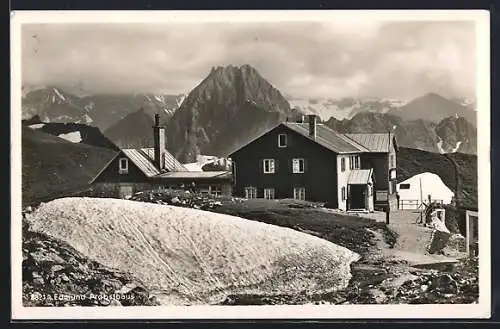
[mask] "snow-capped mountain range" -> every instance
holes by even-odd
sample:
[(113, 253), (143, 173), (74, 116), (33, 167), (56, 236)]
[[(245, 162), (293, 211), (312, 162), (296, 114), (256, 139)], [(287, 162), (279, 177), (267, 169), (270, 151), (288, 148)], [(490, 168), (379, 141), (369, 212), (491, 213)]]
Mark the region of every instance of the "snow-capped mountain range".
[(60, 88), (54, 87), (47, 87), (41, 88), (28, 87), (23, 88), (22, 111), (22, 115), (23, 119), (28, 119), (37, 114), (43, 122), (80, 123), (96, 126), (102, 130), (105, 130), (129, 114), (143, 108), (152, 118), (155, 113), (159, 113), (164, 122), (170, 118), (183, 102), (185, 95), (158, 95), (145, 93), (125, 94), (119, 95), (101, 94), (85, 96), (80, 97), (67, 92)]
[[(388, 113), (403, 116), (401, 112), (405, 112), (405, 106), (410, 103), (409, 107), (413, 110), (413, 106), (429, 108), (430, 112), (435, 112), (433, 107), (439, 107), (439, 111), (447, 112), (442, 114), (438, 113), (436, 119), (431, 121), (438, 122), (446, 117), (457, 115), (466, 117), (471, 123), (475, 124), (475, 120), (471, 117), (475, 116), (475, 112), (467, 111), (476, 109), (476, 99), (466, 97), (447, 99), (432, 92), (414, 100), (408, 100), (393, 98), (355, 98), (351, 97), (341, 98), (296, 98), (289, 95), (286, 97), (291, 107), (299, 110), (305, 114), (316, 114), (324, 121), (328, 120), (333, 117), (338, 120), (351, 119), (357, 114), (362, 112), (383, 113)], [(421, 115), (421, 119), (429, 119), (420, 112), (407, 111), (413, 113), (417, 116)], [(415, 116), (410, 119), (417, 119)]]
[(357, 113), (364, 112), (387, 113), (392, 109), (400, 107), (406, 104), (406, 101), (395, 99), (359, 98), (354, 98), (350, 97), (337, 99), (333, 98), (325, 98), (321, 99), (313, 98), (295, 98), (288, 95), (287, 99), (291, 107), (298, 109), (306, 114), (315, 114), (325, 121), (333, 117), (338, 120), (348, 119), (352, 119)]
[(401, 146), (436, 152), (452, 152), (475, 153), (477, 142), (475, 100), (467, 97), (450, 99), (435, 93), (429, 93), (409, 101), (395, 98), (298, 98), (284, 95), (249, 65), (235, 66), (229, 65), (224, 67), (214, 67), (206, 78), (187, 95), (161, 95), (150, 93), (140, 93), (117, 95), (104, 94), (83, 96), (77, 96), (56, 87), (35, 88), (31, 87), (24, 88), (23, 107), (23, 118), (29, 118), (37, 114), (42, 122), (70, 122), (90, 125), (98, 128), (118, 147), (137, 147), (151, 144), (151, 130), (154, 114), (159, 113), (161, 123), (167, 126), (168, 149), (183, 162), (195, 162), (198, 155), (209, 153), (223, 158), (232, 150), (284, 120), (293, 120), (304, 114), (317, 114), (325, 124), (340, 132), (374, 133), (395, 130)]

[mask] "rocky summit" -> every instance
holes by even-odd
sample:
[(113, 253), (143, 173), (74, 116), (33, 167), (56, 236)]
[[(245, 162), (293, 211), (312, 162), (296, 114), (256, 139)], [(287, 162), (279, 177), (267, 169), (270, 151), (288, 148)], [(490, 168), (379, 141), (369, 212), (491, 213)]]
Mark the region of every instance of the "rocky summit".
[(297, 111), (291, 109), (289, 103), (280, 92), (263, 77), (259, 73), (256, 69), (248, 65), (238, 66), (229, 65), (225, 67), (213, 67), (209, 74), (186, 98), (169, 123), (167, 131), (169, 148), (182, 162), (194, 162), (198, 154), (207, 154), (225, 156), (237, 147), (266, 131), (281, 121), (294, 115)]

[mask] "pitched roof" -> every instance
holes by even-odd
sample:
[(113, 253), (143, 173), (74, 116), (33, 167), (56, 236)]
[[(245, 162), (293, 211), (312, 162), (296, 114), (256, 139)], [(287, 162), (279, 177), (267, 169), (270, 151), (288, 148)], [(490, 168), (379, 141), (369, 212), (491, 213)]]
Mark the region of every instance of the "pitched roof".
[(141, 151), (141, 149), (122, 149), (122, 151), (141, 171), (148, 177), (152, 177), (157, 175), (160, 173), (158, 169), (151, 161), (147, 154)]
[(352, 170), (350, 173), (348, 180), (348, 184), (359, 184), (363, 185), (368, 183), (372, 175), (372, 173), (373, 169), (358, 169), (356, 170)]
[(185, 171), (179, 172), (181, 171), (177, 172), (169, 172), (160, 174), (157, 178), (180, 178), (182, 179), (187, 178), (185, 179), (194, 178), (230, 178), (231, 176), (231, 172), (225, 171)]
[(364, 146), (366, 148), (371, 152), (388, 152), (392, 145), (394, 136), (393, 134), (389, 135), (389, 133), (360, 133), (356, 134), (344, 134), (349, 138)]
[(309, 137), (309, 125), (306, 123), (299, 123), (285, 122), (284, 125), (307, 138), (312, 140), (326, 148), (337, 153), (350, 153), (369, 152), (368, 149), (356, 141), (347, 137), (344, 135), (336, 132), (324, 124), (316, 124), (316, 138)]
[[(165, 168), (169, 171), (187, 171), (187, 170), (170, 152), (166, 151), (165, 154)], [(154, 155), (154, 148), (142, 148), (141, 151), (147, 154), (151, 161), (154, 161), (155, 156)]]
[[(154, 164), (154, 148), (143, 148), (141, 149), (123, 149), (121, 151), (148, 177), (152, 177), (160, 174), (159, 170)], [(165, 154), (165, 169), (169, 171), (187, 171), (187, 169), (167, 151)]]

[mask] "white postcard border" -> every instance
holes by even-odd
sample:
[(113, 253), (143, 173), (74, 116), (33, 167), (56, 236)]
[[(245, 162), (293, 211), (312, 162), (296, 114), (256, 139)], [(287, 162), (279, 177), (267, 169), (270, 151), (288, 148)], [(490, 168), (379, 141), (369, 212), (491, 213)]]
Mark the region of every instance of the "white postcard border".
[[(490, 47), (489, 11), (474, 10), (364, 11), (353, 11), (308, 10), (302, 11), (139, 11), (28, 11), (11, 13), (11, 159), (11, 230), (12, 320), (79, 319), (382, 319), (386, 319), (489, 318), (491, 313), (491, 297), (490, 176)], [(307, 305), (281, 306), (198, 306), (176, 307), (165, 306), (157, 307), (22, 307), (22, 294), (21, 191), (21, 25), (31, 23), (125, 23), (208, 22), (319, 21), (335, 19), (341, 22), (352, 23), (353, 18), (358, 21), (363, 19), (417, 21), (452, 21), (467, 20), (476, 22), (477, 48), (476, 55), (477, 69), (478, 145), (478, 183), (479, 205), (479, 237), (481, 242), (479, 280), (480, 292), (478, 304), (461, 305), (445, 304), (421, 305)]]

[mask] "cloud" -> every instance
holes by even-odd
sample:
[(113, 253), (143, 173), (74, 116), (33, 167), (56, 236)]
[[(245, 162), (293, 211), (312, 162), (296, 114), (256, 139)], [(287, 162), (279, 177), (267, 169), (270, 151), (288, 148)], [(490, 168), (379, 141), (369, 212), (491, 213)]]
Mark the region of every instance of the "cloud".
[(147, 24), (143, 23), (83, 24), (31, 24), (22, 26), (22, 72), (23, 84), (32, 86), (55, 85), (74, 92), (93, 93), (161, 92), (166, 93), (189, 92), (208, 74), (212, 66), (234, 64), (250, 64), (283, 93), (299, 97), (336, 97), (359, 96), (411, 98), (427, 92), (438, 92), (450, 97), (475, 95), (475, 31), (473, 22), (409, 22), (388, 22), (346, 19), (332, 22), (226, 23), (181, 23)]

